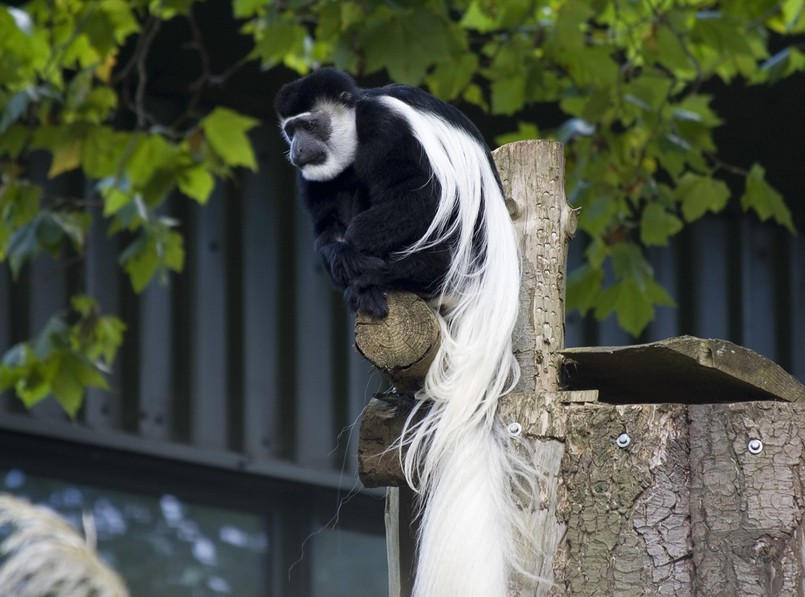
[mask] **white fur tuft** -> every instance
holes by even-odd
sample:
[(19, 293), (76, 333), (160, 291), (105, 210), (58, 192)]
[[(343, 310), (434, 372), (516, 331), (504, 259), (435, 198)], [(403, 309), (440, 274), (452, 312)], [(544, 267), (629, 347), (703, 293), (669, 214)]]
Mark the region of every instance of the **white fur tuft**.
[[(498, 398), (513, 389), (520, 372), (512, 352), (511, 339), (518, 312), (520, 280), (520, 261), (512, 224), (486, 151), (473, 136), (436, 115), (415, 109), (395, 98), (384, 96), (380, 101), (406, 119), (425, 152), (442, 191), (438, 211), (426, 235), (406, 250), (411, 253), (450, 238), (455, 252), (440, 297), (441, 346), (427, 376), (417, 404), (400, 441), (408, 447), (403, 466), (408, 482), (421, 494), (422, 519), (414, 597), (506, 597), (509, 575), (524, 567), (516, 562), (519, 508), (513, 500), (512, 485), (530, 484), (535, 477), (527, 461), (506, 447), (507, 435), (494, 421)], [(421, 407), (428, 409), (421, 422), (411, 423)], [(483, 246), (475, 246), (479, 237)]]

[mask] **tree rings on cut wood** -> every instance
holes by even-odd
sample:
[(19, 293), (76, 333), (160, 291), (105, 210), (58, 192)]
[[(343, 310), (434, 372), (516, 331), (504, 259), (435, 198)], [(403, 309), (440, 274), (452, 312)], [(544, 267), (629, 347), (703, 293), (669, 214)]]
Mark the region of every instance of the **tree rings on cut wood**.
[(419, 296), (406, 292), (390, 292), (387, 297), (389, 312), (385, 319), (376, 319), (364, 313), (358, 313), (355, 326), (355, 338), (357, 350), (378, 369), (387, 376), (400, 394), (412, 394), (419, 389), (439, 346), (440, 331), (437, 319), (429, 306)]

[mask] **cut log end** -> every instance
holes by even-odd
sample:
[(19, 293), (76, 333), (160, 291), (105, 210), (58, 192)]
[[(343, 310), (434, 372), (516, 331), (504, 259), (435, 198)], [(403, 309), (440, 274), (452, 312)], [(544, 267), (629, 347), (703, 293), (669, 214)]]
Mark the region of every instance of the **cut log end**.
[(388, 316), (383, 319), (376, 319), (364, 313), (359, 313), (356, 319), (355, 330), (356, 349), (390, 380), (400, 394), (413, 394), (419, 389), (439, 346), (440, 329), (436, 316), (425, 302), (415, 294), (404, 292), (390, 292), (387, 297), (389, 310)]

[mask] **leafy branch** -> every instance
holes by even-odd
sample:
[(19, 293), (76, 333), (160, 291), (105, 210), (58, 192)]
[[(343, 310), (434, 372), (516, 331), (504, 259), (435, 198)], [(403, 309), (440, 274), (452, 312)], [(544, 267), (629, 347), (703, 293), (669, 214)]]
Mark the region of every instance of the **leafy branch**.
[[(155, 278), (164, 283), (170, 273), (184, 269), (184, 241), (175, 220), (163, 214), (165, 201), (178, 193), (202, 204), (208, 200), (217, 179), (226, 178), (238, 167), (257, 168), (247, 133), (258, 121), (230, 110), (216, 109), (208, 114), (196, 114), (201, 93), (209, 82), (224, 80), (230, 71), (217, 77), (211, 72), (209, 55), (192, 12), (194, 3), (108, 0), (83, 0), (66, 3), (32, 0), (24, 10), (0, 7), (0, 125), (0, 261), (7, 261), (15, 281), (42, 251), (58, 256), (66, 245), (80, 259), (85, 251), (88, 231), (100, 211), (112, 235), (124, 232), (129, 241), (118, 258), (135, 291), (141, 291)], [(77, 412), (86, 387), (106, 387), (105, 377), (123, 337), (123, 323), (113, 316), (102, 316), (93, 299), (77, 296), (65, 313), (54, 315), (36, 338), (18, 343), (4, 354), (0, 368), (0, 391), (10, 388), (29, 406), (52, 393), (71, 416)], [(149, 58), (165, 19), (187, 18), (193, 32), (193, 43), (204, 73), (191, 87), (191, 96), (181, 122), (163, 124), (148, 110)], [(51, 155), (48, 179), (76, 170), (94, 185), (84, 197), (45, 194), (42, 180), (29, 179), (27, 165), (32, 151), (45, 151)], [(132, 42), (133, 50), (126, 64), (117, 65), (123, 46)], [(130, 129), (120, 127), (125, 109), (134, 116), (135, 125)], [(87, 209), (91, 203), (102, 209)]]

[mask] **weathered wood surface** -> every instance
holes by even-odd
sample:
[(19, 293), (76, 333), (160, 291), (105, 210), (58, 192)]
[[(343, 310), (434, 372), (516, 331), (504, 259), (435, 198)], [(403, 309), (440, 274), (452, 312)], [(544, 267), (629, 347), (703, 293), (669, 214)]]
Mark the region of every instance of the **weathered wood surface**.
[[(565, 451), (560, 470), (561, 486), (557, 514), (567, 530), (555, 558), (555, 585), (550, 592), (550, 596), (629, 597), (665, 595), (679, 597), (692, 595), (693, 582), (687, 485), (687, 420), (685, 407), (680, 405), (630, 405), (620, 406), (589, 404), (582, 407), (565, 407), (564, 428), (555, 430), (564, 437)], [(623, 449), (615, 441), (625, 432), (629, 433), (631, 442)]]
[[(697, 595), (734, 595), (744, 597), (800, 597), (805, 591), (805, 537), (803, 533), (803, 516), (805, 512), (805, 454), (802, 447), (805, 434), (805, 404), (765, 403), (689, 406), (691, 531), (694, 547), (693, 558)], [(751, 450), (749, 443), (753, 438), (762, 441), (762, 451)]]
[(567, 383), (573, 389), (598, 389), (602, 401), (633, 402), (725, 402), (779, 400), (797, 402), (805, 400), (805, 387), (777, 364), (747, 348), (722, 340), (683, 336), (648, 344), (617, 347), (583, 347), (563, 350)]
[(405, 484), (401, 466), (402, 456), (395, 444), (401, 435), (408, 412), (406, 408), (411, 403), (403, 397), (391, 395), (384, 399), (372, 398), (365, 409), (360, 426), (358, 453), (359, 475), (364, 487), (397, 487)]
[(415, 560), (416, 528), (413, 518), (414, 507), (414, 492), (409, 488), (405, 487), (397, 488), (389, 488), (386, 500), (385, 521), (387, 532), (386, 540), (389, 575), (389, 597), (406, 597), (410, 595), (413, 587), (413, 568)]
[(560, 143), (538, 140), (508, 144), (496, 150), (494, 156), (519, 241), (522, 264), (522, 279), (520, 297), (520, 312), (513, 338), (513, 348), (521, 369), (521, 377), (515, 392), (540, 394), (559, 390), (562, 358), (559, 352), (564, 346), (564, 311), (567, 252), (570, 239), (576, 230), (577, 214), (567, 203), (564, 188), (565, 183), (563, 147)]

